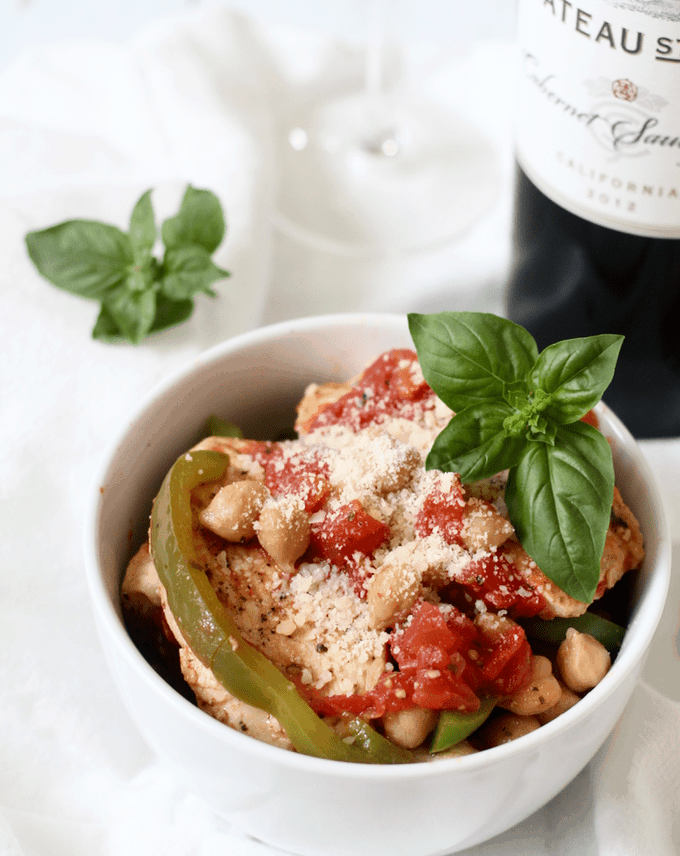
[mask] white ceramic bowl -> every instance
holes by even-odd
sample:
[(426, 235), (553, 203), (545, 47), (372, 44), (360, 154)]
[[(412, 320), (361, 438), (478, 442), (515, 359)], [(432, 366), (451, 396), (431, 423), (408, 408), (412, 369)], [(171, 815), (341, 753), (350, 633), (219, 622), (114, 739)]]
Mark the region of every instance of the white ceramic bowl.
[(641, 523), (648, 553), (637, 583), (637, 603), (620, 653), (606, 678), (569, 712), (520, 740), (467, 757), (403, 766), (357, 765), (312, 758), (275, 748), (232, 730), (197, 709), (158, 677), (133, 645), (124, 628), (119, 600), (120, 581), (131, 552), (145, 537), (152, 499), (175, 458), (199, 438), (207, 417), (214, 412), (241, 426), (248, 437), (269, 438), (291, 421), (295, 405), (308, 381), (346, 380), (384, 349), (411, 345), (405, 318), (391, 315), (343, 315), (286, 322), (234, 338), (210, 350), (148, 395), (105, 458), (91, 496), (85, 545), (88, 578), (97, 626), (114, 681), (141, 734), (179, 781), (234, 824), (263, 841), (305, 856), (435, 856), (475, 845), (513, 826), (550, 800), (588, 763), (614, 726), (631, 695), (662, 610), (670, 575), (670, 540), (659, 495), (647, 465), (630, 434), (606, 407), (600, 406), (601, 425), (613, 444), (618, 484)]

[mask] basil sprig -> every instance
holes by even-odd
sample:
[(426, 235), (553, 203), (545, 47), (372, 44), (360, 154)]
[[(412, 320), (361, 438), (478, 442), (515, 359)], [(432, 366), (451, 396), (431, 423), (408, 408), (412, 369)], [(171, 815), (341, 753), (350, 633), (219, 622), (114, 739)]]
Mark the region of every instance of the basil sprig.
[(45, 229), (27, 233), (25, 240), (29, 256), (41, 275), (57, 287), (84, 298), (101, 302), (101, 308), (92, 333), (95, 339), (110, 342), (128, 341), (136, 345), (149, 334), (182, 323), (190, 317), (194, 307), (193, 297), (198, 293), (217, 296), (210, 286), (231, 274), (213, 263), (211, 256), (223, 240), (226, 227), (224, 215), (219, 200), (212, 192), (187, 186), (178, 214), (162, 222), (160, 234), (164, 248), (158, 258), (155, 253), (158, 236), (150, 190), (143, 194), (133, 208), (127, 233), (114, 225), (83, 219), (69, 220)]
[(546, 576), (575, 599), (589, 603), (595, 595), (613, 499), (614, 473), (611, 450), (605, 437), (589, 424), (579, 421), (599, 400), (612, 379), (623, 336), (610, 334), (567, 340), (549, 346), (539, 354), (535, 339), (523, 328), (506, 319), (488, 313), (448, 312), (431, 315), (409, 314), (409, 326), (426, 382), (456, 414), (436, 439), (426, 461), (426, 468), (457, 472), (466, 484), (509, 469), (505, 498), (511, 520), (522, 545)]

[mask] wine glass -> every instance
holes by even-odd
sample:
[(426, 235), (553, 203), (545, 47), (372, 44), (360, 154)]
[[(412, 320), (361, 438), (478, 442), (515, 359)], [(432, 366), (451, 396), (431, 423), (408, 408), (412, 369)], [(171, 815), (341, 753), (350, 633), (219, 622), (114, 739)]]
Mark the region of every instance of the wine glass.
[(314, 99), (284, 118), (279, 129), (280, 182), (274, 220), (280, 231), (313, 248), (346, 256), (391, 256), (435, 248), (461, 237), (493, 205), (500, 187), (495, 152), (488, 140), (469, 122), (422, 97), (387, 90), (384, 78), (384, 40), (386, 0), (370, 0), (368, 33), (363, 90), (325, 100)]

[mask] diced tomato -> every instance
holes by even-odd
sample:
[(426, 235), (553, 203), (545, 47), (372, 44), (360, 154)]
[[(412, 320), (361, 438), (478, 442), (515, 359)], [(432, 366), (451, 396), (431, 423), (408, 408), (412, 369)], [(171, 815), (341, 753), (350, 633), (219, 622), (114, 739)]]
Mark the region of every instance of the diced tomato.
[(451, 632), (455, 634), (460, 640), (460, 650), (466, 651), (477, 638), (478, 634), (478, 630), (474, 623), (471, 619), (456, 608), (450, 608), (447, 612), (446, 620), (447, 626)]
[(532, 653), (524, 631), (519, 625), (515, 625), (497, 639), (490, 642), (480, 650), (481, 656), (481, 672), (483, 679), (482, 687), (495, 695), (504, 696), (509, 695), (520, 689), (528, 680), (530, 675)]
[(473, 711), (479, 708), (479, 700), (473, 689), (465, 680), (468, 671), (466, 662), (457, 649), (467, 644), (467, 637), (477, 633), (473, 623), (458, 613), (450, 626), (436, 605), (421, 601), (416, 607), (407, 625), (395, 635), (391, 650), (400, 670), (384, 673), (374, 689), (361, 695), (337, 696), (315, 699), (314, 704), (321, 711), (335, 714), (345, 711), (377, 717), (388, 711), (404, 710), (416, 706), (433, 709), (448, 709)]
[(363, 694), (323, 696), (306, 686), (300, 686), (299, 689), (308, 700), (316, 712), (326, 715), (339, 715), (346, 712), (371, 718), (381, 717), (387, 712), (394, 712), (414, 707), (413, 695), (416, 679), (415, 670), (407, 673), (397, 672), (385, 672), (373, 689)]
[(480, 702), (477, 693), (501, 696), (512, 694), (528, 681), (531, 667), (531, 650), (523, 630), (513, 622), (507, 621), (507, 628), (493, 634), (483, 632), (471, 620), (454, 608), (446, 608), (446, 617), (436, 605), (420, 601), (403, 627), (392, 634), (391, 651), (399, 670), (386, 671), (373, 689), (363, 694), (322, 696), (302, 687), (317, 712), (336, 715), (346, 711), (371, 718), (382, 716), (385, 712), (408, 709), (417, 706), (430, 709), (472, 711), (477, 710)]
[(599, 581), (595, 591), (594, 600), (601, 598), (607, 590), (607, 583), (606, 579), (602, 579), (604, 580)]
[(394, 633), (391, 640), (391, 653), (401, 669), (416, 668), (446, 668), (452, 655), (461, 646), (461, 640), (449, 627), (440, 610), (435, 604), (421, 601), (414, 607), (410, 618), (403, 628)]
[(303, 501), (307, 512), (312, 513), (320, 509), (330, 494), (330, 485), (327, 480), (328, 466), (315, 454), (309, 452), (288, 457), (284, 455), (283, 450), (279, 446), (279, 452), (270, 455), (264, 464), (265, 474), (265, 483), (273, 496), (296, 495)]
[(300, 481), (293, 492), (298, 493), (304, 503), (305, 509), (310, 514), (322, 508), (329, 496), (331, 488), (330, 484), (326, 479), (319, 475), (309, 475)]
[(314, 450), (303, 450), (296, 454), (291, 454), (284, 444), (270, 442), (250, 441), (245, 449), (265, 470), (265, 483), (273, 496), (292, 495), (298, 496), (303, 501), (306, 511), (311, 514), (321, 508), (330, 494), (330, 485), (327, 479), (328, 467)]
[(347, 712), (372, 718), (381, 717), (386, 713), (418, 707), (440, 710), (447, 709), (471, 712), (478, 709), (480, 701), (474, 692), (452, 670), (422, 669), (424, 670), (409, 669), (404, 671), (385, 672), (375, 687), (366, 693), (348, 696), (338, 695), (324, 697), (314, 694), (310, 699), (310, 693), (303, 689), (316, 711), (329, 715), (337, 715)]
[(417, 516), (415, 526), (416, 534), (421, 537), (426, 537), (436, 531), (440, 533), (442, 538), (448, 543), (462, 545), (461, 533), (463, 525), (463, 517), (466, 505), (461, 486), (458, 480), (450, 491), (445, 491), (439, 486), (425, 497), (420, 511)]
[(419, 678), (414, 693), (414, 703), (422, 707), (472, 710), (478, 706), (473, 689), (477, 682), (473, 666), (466, 661), (464, 654), (479, 634), (472, 621), (454, 608), (450, 608), (446, 618), (436, 605), (422, 601), (414, 608), (409, 621), (404, 628), (394, 635), (391, 647), (392, 654), (399, 666), (401, 672), (415, 670)]
[(431, 390), (424, 381), (420, 372), (416, 372), (417, 361), (411, 351), (404, 352), (396, 352), (399, 362), (393, 371), (389, 387), (394, 396), (399, 399), (415, 401), (428, 394)]
[(584, 422), (598, 429), (599, 429), (599, 421), (598, 417), (592, 409), (591, 409), (582, 417), (580, 421)]
[(354, 555), (370, 556), (389, 536), (389, 527), (367, 513), (357, 499), (339, 508), (338, 510), (327, 511), (322, 521), (312, 524), (310, 544), (310, 553), (317, 557), (327, 559), (340, 568), (354, 563)]
[(456, 582), (462, 585), (494, 611), (502, 609), (507, 610), (516, 617), (522, 616), (527, 617), (538, 614), (545, 606), (545, 599), (528, 584), (520, 575), (516, 567), (501, 550), (470, 562), (456, 578)]
[(382, 393), (383, 397), (415, 399), (429, 394), (432, 391), (419, 373), (417, 355), (412, 349), (394, 349), (383, 354), (362, 373), (361, 384), (371, 387)]
[(272, 441), (263, 441), (249, 440), (243, 448), (243, 452), (254, 459), (264, 468), (268, 459), (273, 455), (280, 454), (279, 444)]
[(458, 676), (450, 670), (428, 669), (422, 669), (417, 672), (417, 680), (414, 684), (413, 701), (418, 706), (430, 709), (437, 709), (456, 710), (470, 712), (478, 709), (480, 701), (474, 691)]
[(418, 409), (426, 401), (433, 407), (434, 394), (419, 372), (415, 351), (407, 349), (395, 349), (382, 355), (364, 371), (358, 383), (347, 393), (338, 400), (322, 406), (307, 426), (311, 430), (327, 425), (342, 424), (356, 431), (389, 416), (399, 416), (413, 419)]

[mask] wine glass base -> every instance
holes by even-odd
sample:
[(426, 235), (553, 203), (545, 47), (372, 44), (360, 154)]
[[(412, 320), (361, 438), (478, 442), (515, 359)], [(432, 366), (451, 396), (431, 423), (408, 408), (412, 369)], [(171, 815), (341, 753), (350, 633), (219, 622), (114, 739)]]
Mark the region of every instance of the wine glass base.
[(498, 195), (500, 185), (496, 151), (482, 134), (463, 119), (424, 101), (405, 102), (380, 114), (363, 94), (342, 98), (304, 110), (286, 120), (280, 131), (280, 181), (274, 221), (279, 230), (298, 241), (320, 250), (347, 256), (399, 255), (432, 249), (458, 239), (490, 209)]

